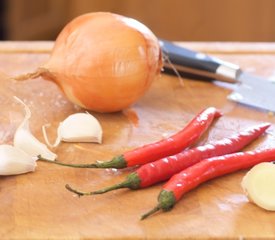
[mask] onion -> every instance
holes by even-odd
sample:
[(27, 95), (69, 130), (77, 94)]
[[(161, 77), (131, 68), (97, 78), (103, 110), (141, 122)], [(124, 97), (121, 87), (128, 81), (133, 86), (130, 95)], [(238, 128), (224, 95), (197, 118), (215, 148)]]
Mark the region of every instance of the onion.
[(82, 15), (74, 19), (66, 25), (57, 38), (52, 52), (48, 62), (36, 70), (36, 72), (16, 77), (14, 79), (21, 79), (34, 78), (41, 76), (46, 79), (56, 82), (61, 88), (70, 101), (86, 109), (99, 112), (112, 112), (119, 111), (129, 106), (137, 101), (147, 90), (155, 78), (160, 73), (162, 65), (162, 57), (160, 47), (157, 39), (153, 33), (144, 25), (136, 20), (112, 13), (102, 12), (95, 12)]

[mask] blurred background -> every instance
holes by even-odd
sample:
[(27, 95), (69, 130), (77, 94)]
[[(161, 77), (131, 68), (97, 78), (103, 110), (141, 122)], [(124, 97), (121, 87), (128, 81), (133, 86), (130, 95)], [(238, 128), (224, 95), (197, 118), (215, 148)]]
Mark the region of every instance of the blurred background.
[(84, 13), (96, 11), (107, 11), (120, 14), (134, 18), (142, 22), (150, 28), (157, 36), (168, 40), (183, 41), (248, 41), (269, 42), (275, 40), (275, 29), (274, 25), (275, 21), (275, 0), (0, 0), (0, 18), (1, 16), (0, 37), (3, 40), (54, 40), (65, 24), (73, 18)]

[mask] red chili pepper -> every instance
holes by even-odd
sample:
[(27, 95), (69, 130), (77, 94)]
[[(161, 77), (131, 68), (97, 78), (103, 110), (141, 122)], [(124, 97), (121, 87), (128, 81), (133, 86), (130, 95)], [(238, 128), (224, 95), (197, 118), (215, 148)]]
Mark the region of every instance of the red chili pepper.
[(182, 151), (186, 148), (195, 143), (209, 127), (215, 118), (217, 118), (222, 115), (220, 111), (213, 107), (209, 107), (203, 111), (198, 114), (186, 127), (177, 133), (172, 136), (159, 141), (154, 143), (148, 144), (130, 151), (126, 152), (123, 154), (115, 157), (109, 161), (99, 161), (95, 163), (91, 164), (67, 164), (55, 161), (48, 161), (39, 156), (39, 160), (43, 160), (49, 162), (65, 166), (75, 167), (82, 168), (122, 168), (146, 164), (144, 163), (152, 162), (161, 158), (175, 154)]
[(271, 125), (268, 123), (264, 123), (257, 126), (249, 128), (239, 133), (227, 138), (207, 144), (203, 146), (199, 146), (172, 156), (167, 157), (151, 163), (141, 166), (137, 171), (138, 176), (141, 180), (140, 187), (146, 187), (151, 185), (157, 182), (163, 181), (168, 179), (175, 174), (184, 169), (204, 159), (216, 156), (220, 156), (226, 154), (233, 153), (240, 150), (250, 143), (262, 134)]
[(229, 138), (225, 138), (221, 140), (201, 146), (190, 149), (178, 154), (161, 159), (151, 163), (146, 164), (142, 166), (137, 170), (129, 175), (124, 182), (115, 185), (101, 190), (90, 192), (80, 192), (77, 190), (73, 189), (68, 185), (66, 185), (66, 188), (71, 191), (80, 195), (84, 195), (99, 194), (105, 193), (109, 191), (121, 188), (128, 188), (133, 189), (144, 188), (150, 186), (154, 184), (168, 179), (175, 174), (188, 167), (204, 159), (215, 156), (218, 156), (238, 151), (254, 140), (264, 132), (270, 125), (269, 123), (264, 123), (257, 126), (249, 128)]
[(164, 157), (176, 154), (197, 141), (208, 128), (215, 118), (220, 117), (222, 114), (216, 108), (210, 107), (198, 114), (183, 130), (172, 136), (168, 138), (152, 144), (145, 145), (139, 148), (124, 153), (123, 158), (127, 162), (127, 166), (131, 166), (142, 165), (149, 162), (152, 162)]
[(166, 211), (170, 210), (183, 195), (187, 192), (195, 188), (199, 185), (211, 179), (230, 173), (240, 170), (249, 168), (259, 163), (273, 161), (275, 158), (275, 148), (271, 149), (268, 149), (244, 152), (240, 152), (206, 159), (186, 169), (175, 175), (163, 186), (162, 190), (159, 195), (158, 200), (158, 205), (153, 209), (147, 213), (142, 216), (142, 220), (146, 218), (152, 214), (160, 210)]

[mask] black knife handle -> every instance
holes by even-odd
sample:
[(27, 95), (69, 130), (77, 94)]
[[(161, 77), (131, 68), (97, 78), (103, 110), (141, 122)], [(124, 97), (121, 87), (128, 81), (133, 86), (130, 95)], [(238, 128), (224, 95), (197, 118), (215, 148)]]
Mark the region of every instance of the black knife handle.
[(197, 77), (203, 80), (218, 80), (228, 82), (236, 82), (241, 70), (237, 65), (223, 61), (217, 58), (212, 57), (208, 55), (190, 50), (165, 40), (159, 40), (162, 50), (164, 58), (164, 71), (171, 73), (175, 72), (175, 68), (180, 74), (183, 74), (193, 78), (193, 77)]

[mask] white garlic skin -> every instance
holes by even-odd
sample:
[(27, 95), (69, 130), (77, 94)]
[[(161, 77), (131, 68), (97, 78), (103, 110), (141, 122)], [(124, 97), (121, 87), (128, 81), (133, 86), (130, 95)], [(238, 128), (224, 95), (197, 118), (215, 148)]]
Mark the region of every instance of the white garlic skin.
[(33, 158), (23, 151), (17, 148), (10, 145), (7, 145), (3, 144), (5, 145), (0, 145), (0, 175), (14, 175), (21, 174), (34, 171), (36, 167), (36, 160), (37, 159)]

